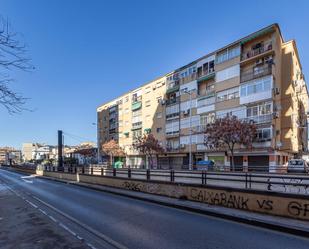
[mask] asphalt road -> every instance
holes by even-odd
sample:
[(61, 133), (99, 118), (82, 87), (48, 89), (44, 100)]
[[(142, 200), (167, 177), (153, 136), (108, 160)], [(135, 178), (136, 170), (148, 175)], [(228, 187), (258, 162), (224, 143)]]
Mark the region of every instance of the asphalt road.
[[(133, 199), (76, 186), (43, 179), (25, 176), (21, 174), (0, 169), (0, 179), (18, 194), (25, 197), (38, 208), (52, 214), (72, 231), (85, 238), (95, 248), (152, 248), (156, 249), (177, 248), (234, 249), (240, 249), (244, 248), (257, 249), (267, 248), (294, 249), (309, 249), (309, 239), (272, 231), (243, 224), (189, 212)], [(105, 240), (102, 244), (99, 240)]]

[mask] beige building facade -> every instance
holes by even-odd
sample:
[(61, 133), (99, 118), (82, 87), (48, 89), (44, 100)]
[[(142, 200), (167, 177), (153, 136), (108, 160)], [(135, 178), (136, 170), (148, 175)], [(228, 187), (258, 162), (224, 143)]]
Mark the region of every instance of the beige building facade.
[(170, 168), (181, 169), (188, 168), (189, 160), (189, 149), (191, 148), (194, 163), (203, 160), (214, 160), (218, 166), (229, 167), (230, 163), (230, 156), (227, 151), (223, 151), (204, 144), (204, 133), (206, 125), (221, 117), (228, 115), (235, 115), (240, 119), (244, 119), (257, 125), (257, 137), (251, 150), (239, 146), (236, 151), (235, 164), (239, 170), (248, 170), (260, 167), (264, 170), (273, 169), (286, 163), (289, 158), (302, 155), (308, 151), (307, 117), (308, 107), (308, 92), (295, 41), (284, 41), (278, 24), (273, 24), (196, 60), (178, 69), (127, 93), (97, 108), (98, 124), (98, 144), (100, 161), (105, 157), (101, 149), (102, 144), (114, 138), (126, 152), (125, 166), (134, 167), (147, 167), (145, 157), (134, 150), (132, 145), (135, 139), (145, 133), (151, 133), (160, 141), (166, 152), (159, 155), (155, 163), (156, 168)]

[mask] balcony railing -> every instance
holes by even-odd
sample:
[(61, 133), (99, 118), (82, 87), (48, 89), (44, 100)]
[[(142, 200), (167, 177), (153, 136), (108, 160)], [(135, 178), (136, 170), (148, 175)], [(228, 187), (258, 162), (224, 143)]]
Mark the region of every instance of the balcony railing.
[(215, 91), (215, 85), (213, 84), (208, 86), (206, 87), (208, 88), (204, 89), (198, 90), (198, 95), (201, 96), (207, 96), (214, 93)]
[(248, 121), (248, 122), (252, 121), (251, 122), (257, 123), (255, 124), (267, 123), (272, 121), (273, 115), (271, 114), (267, 114), (265, 115), (253, 116), (245, 118), (244, 120)]
[(167, 107), (169, 105), (170, 105), (179, 103), (180, 99), (180, 97), (176, 97), (176, 98), (167, 99), (166, 102)]
[(178, 136), (179, 134), (179, 130), (177, 131), (167, 131), (166, 134), (167, 137)]
[(179, 118), (179, 112), (174, 112), (176, 113), (167, 114), (166, 116), (166, 120), (169, 120)]
[(179, 146), (173, 146), (175, 147), (171, 146), (167, 146), (166, 149), (167, 152), (178, 152), (179, 150)]
[(168, 93), (175, 92), (179, 90), (179, 84), (180, 86), (179, 81), (180, 80), (177, 80), (170, 83), (168, 83), (166, 92)]
[(241, 73), (240, 78), (240, 82), (244, 82), (252, 80), (258, 78), (268, 75), (272, 73), (272, 65), (270, 64), (265, 64), (265, 65), (254, 67), (242, 72)]
[(194, 80), (196, 80), (197, 77), (197, 73), (193, 73), (189, 75), (190, 76), (184, 77), (179, 79), (180, 84), (184, 84)]
[(198, 81), (200, 81), (210, 79), (214, 77), (215, 75), (215, 73), (214, 68), (209, 68), (209, 69), (204, 71), (203, 69), (201, 72), (198, 72), (197, 77)]
[(273, 49), (272, 43), (270, 42), (269, 42), (265, 44), (258, 48), (257, 48), (244, 52), (241, 57), (241, 60), (245, 60), (256, 56), (265, 52), (269, 51)]

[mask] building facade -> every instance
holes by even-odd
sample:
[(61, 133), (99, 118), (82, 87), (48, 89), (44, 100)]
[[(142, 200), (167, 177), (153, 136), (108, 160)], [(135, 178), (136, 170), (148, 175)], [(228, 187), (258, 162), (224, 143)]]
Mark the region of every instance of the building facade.
[(205, 126), (216, 119), (228, 115), (234, 115), (257, 125), (257, 136), (251, 150), (239, 146), (235, 152), (235, 163), (240, 169), (263, 166), (274, 168), (285, 163), (290, 157), (300, 156), (308, 150), (307, 118), (308, 106), (308, 92), (295, 41), (284, 41), (278, 24), (274, 24), (247, 36), (161, 77), (123, 95), (97, 108), (98, 126), (98, 138), (99, 160), (105, 157), (101, 149), (102, 145), (111, 139), (116, 140), (126, 153), (126, 166), (135, 167), (146, 167), (146, 161), (144, 156), (135, 151), (132, 145), (136, 139), (144, 133), (151, 133), (160, 141), (166, 152), (159, 155), (155, 164), (155, 168), (188, 168), (189, 160), (189, 150), (192, 151), (194, 163), (201, 160), (214, 160), (218, 166), (230, 166), (230, 156), (228, 152), (204, 145), (204, 138)]

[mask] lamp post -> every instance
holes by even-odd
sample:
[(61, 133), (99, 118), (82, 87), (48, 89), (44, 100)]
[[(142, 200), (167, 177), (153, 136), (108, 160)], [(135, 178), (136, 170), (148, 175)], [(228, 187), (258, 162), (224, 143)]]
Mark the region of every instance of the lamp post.
[(192, 91), (184, 90), (183, 92), (189, 95), (190, 99), (189, 118), (189, 170), (192, 170), (193, 169), (192, 160), (192, 110), (191, 112), (192, 104)]

